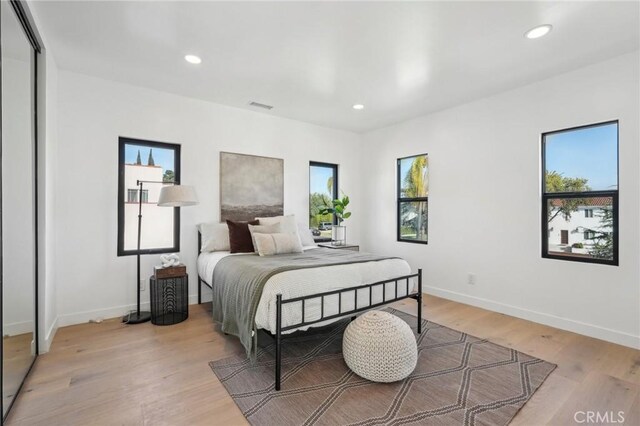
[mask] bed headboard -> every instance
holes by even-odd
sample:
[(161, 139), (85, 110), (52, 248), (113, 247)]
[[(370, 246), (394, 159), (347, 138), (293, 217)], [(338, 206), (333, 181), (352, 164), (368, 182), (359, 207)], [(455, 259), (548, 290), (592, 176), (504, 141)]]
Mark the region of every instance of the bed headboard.
[(197, 231), (198, 238), (197, 239), (198, 246), (197, 250), (198, 256), (201, 252), (201, 250), (202, 242), (201, 244), (202, 236), (202, 235), (199, 229)]

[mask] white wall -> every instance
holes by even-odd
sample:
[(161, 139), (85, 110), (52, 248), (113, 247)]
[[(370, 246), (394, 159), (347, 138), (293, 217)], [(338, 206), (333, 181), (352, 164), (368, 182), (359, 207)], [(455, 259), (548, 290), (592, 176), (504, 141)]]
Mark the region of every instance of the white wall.
[(40, 353), (47, 352), (58, 327), (57, 284), (55, 280), (57, 256), (55, 242), (57, 232), (56, 225), (56, 188), (55, 183), (57, 164), (58, 92), (58, 69), (52, 54), (45, 49), (39, 57), (38, 79), (38, 196), (39, 202), (38, 206), (39, 242), (38, 252), (39, 272), (38, 282), (39, 294), (39, 347)]
[[(55, 247), (58, 313), (60, 325), (82, 322), (95, 317), (111, 317), (123, 314), (135, 303), (136, 257), (117, 257), (117, 205), (118, 137), (122, 136), (181, 144), (182, 168), (181, 182), (195, 186), (200, 199), (200, 205), (181, 209), (181, 256), (191, 276), (190, 291), (193, 302), (197, 293), (196, 251), (197, 237), (195, 225), (201, 221), (219, 220), (219, 151), (226, 151), (283, 158), (285, 170), (285, 213), (295, 213), (304, 224), (308, 219), (308, 165), (310, 160), (336, 163), (340, 164), (340, 187), (352, 197), (354, 218), (362, 218), (362, 198), (360, 194), (360, 135), (331, 129), (112, 82), (60, 70), (58, 85), (59, 100), (55, 214), (57, 235)], [(158, 256), (144, 256), (142, 269), (144, 278), (151, 274), (153, 265), (159, 263)], [(360, 232), (358, 219), (349, 220), (349, 239), (358, 242)], [(149, 300), (148, 285), (142, 300)]]
[[(363, 211), (376, 212), (366, 216), (365, 249), (403, 256), (416, 268), (424, 268), (426, 292), (631, 346), (640, 347), (640, 329), (639, 132), (639, 56), (636, 52), (518, 89), (366, 134), (363, 141), (371, 156), (363, 168), (368, 185), (363, 194)], [(543, 259), (540, 254), (540, 136), (542, 132), (613, 119), (620, 119), (620, 267)], [(395, 242), (396, 158), (428, 152), (430, 161), (429, 246)], [(467, 285), (468, 272), (477, 274), (477, 285)]]
[[(38, 89), (37, 112), (38, 148), (37, 156), (38, 166), (38, 309), (39, 350), (41, 354), (48, 351), (58, 326), (57, 291), (57, 284), (55, 280), (56, 256), (55, 239), (57, 231), (55, 217), (56, 212), (54, 207), (56, 202), (55, 173), (57, 165), (58, 89), (58, 69), (45, 33), (39, 33), (43, 47), (42, 52), (38, 57), (37, 82)], [(41, 29), (42, 25), (36, 12), (29, 7), (36, 29)]]

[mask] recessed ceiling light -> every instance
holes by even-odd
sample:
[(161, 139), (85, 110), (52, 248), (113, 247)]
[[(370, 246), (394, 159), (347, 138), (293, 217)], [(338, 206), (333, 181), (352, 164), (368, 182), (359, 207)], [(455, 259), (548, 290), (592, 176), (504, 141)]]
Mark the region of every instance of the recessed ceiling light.
[(193, 55), (186, 55), (184, 58), (186, 61), (192, 64), (200, 64), (202, 61), (200, 57)]
[(353, 107), (353, 109), (357, 110), (361, 110), (364, 109), (364, 105), (362, 104), (354, 104)]
[(536, 39), (542, 37), (546, 35), (551, 31), (552, 27), (553, 26), (549, 24), (545, 24), (533, 28), (528, 31), (525, 33), (525, 37), (529, 39)]

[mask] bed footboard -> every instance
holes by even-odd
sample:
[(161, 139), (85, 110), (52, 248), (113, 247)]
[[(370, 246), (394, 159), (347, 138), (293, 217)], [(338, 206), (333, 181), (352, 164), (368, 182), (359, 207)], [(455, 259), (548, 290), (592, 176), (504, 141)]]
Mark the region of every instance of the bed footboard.
[[(275, 345), (275, 391), (281, 390), (281, 365), (283, 332), (338, 318), (352, 316), (367, 310), (408, 298), (416, 300), (418, 304), (417, 309), (417, 333), (421, 334), (422, 322), (422, 269), (418, 269), (417, 273), (354, 287), (287, 299), (283, 299), (281, 294), (276, 294), (276, 322)], [(284, 305), (301, 302), (301, 322), (282, 327), (282, 310)], [(309, 321), (305, 319), (305, 309), (306, 301), (320, 299), (320, 318)], [(329, 296), (338, 294), (338, 314), (325, 315), (325, 299)], [(347, 310), (342, 310), (342, 294), (353, 292), (354, 300), (353, 309)], [(358, 291), (367, 289), (369, 294), (368, 304), (359, 307), (358, 300)], [(382, 302), (372, 303), (373, 288), (382, 286)], [(417, 278), (418, 284), (417, 292), (410, 292), (410, 282), (412, 278)], [(394, 284), (394, 297), (388, 299), (386, 295), (387, 285)], [(404, 295), (398, 296), (398, 285), (405, 285), (406, 291)]]

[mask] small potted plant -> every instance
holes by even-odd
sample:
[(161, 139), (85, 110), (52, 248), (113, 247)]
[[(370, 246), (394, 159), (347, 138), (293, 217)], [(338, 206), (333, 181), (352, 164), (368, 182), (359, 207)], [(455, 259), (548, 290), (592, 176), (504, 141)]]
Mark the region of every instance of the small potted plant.
[(351, 212), (347, 212), (346, 209), (350, 201), (348, 196), (343, 193), (342, 198), (338, 198), (332, 201), (331, 205), (325, 204), (324, 208), (320, 212), (320, 214), (334, 214), (339, 224), (333, 225), (332, 239), (334, 245), (346, 245), (346, 226), (342, 223), (351, 216)]

